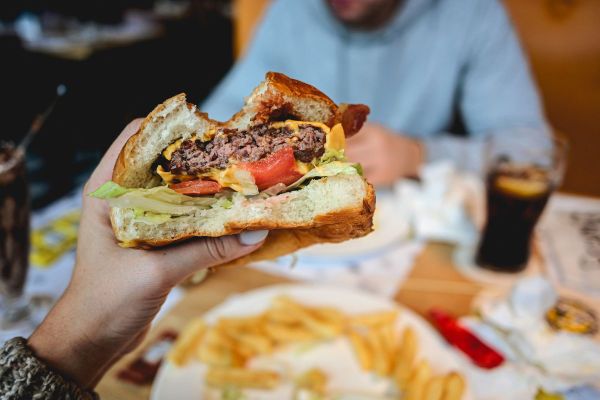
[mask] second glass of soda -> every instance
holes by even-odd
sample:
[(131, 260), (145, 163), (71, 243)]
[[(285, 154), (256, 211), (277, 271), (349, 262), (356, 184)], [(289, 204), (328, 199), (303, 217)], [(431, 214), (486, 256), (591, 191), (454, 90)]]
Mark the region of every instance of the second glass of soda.
[[(566, 164), (567, 144), (564, 138), (557, 136), (550, 138), (540, 132), (536, 135), (519, 130), (492, 135), (486, 144), (485, 154), (486, 164), (487, 217), (476, 256), (476, 263), (483, 268), (503, 272), (519, 272), (525, 268), (529, 259), (534, 228), (552, 192), (560, 185)], [(534, 143), (523, 138), (538, 138)]]

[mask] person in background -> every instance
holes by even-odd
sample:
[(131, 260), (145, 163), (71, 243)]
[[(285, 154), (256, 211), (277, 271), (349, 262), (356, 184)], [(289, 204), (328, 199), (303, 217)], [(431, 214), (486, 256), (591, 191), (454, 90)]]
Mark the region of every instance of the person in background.
[(261, 246), (267, 235), (266, 231), (245, 232), (239, 235), (216, 238), (201, 238), (154, 251), (121, 248), (116, 242), (110, 223), (108, 205), (103, 201), (86, 195), (111, 178), (115, 162), (126, 141), (138, 130), (141, 120), (137, 120), (129, 124), (108, 150), (84, 188), (82, 214), (78, 237), (76, 264), (69, 286), (42, 323), (28, 339), (13, 338), (0, 347), (0, 399), (15, 400), (50, 400), (59, 399), (82, 400), (99, 398), (93, 389), (108, 369), (124, 355), (140, 344), (169, 292), (173, 287), (195, 272), (224, 263), (252, 252)]
[[(500, 135), (521, 128), (528, 143), (547, 143), (549, 132), (537, 92), (517, 37), (505, 10), (498, 0), (274, 0), (265, 15), (246, 54), (233, 68), (203, 104), (202, 109), (215, 119), (226, 120), (242, 107), (241, 100), (269, 70), (278, 71), (318, 87), (336, 102), (363, 103), (372, 107), (369, 121), (360, 133), (348, 141), (346, 154), (349, 158), (362, 163), (367, 177), (376, 185), (389, 185), (401, 177), (414, 176), (424, 162), (446, 159), (454, 160), (458, 166), (474, 169), (480, 167), (483, 139), (490, 134)], [(452, 133), (467, 133), (465, 138)]]

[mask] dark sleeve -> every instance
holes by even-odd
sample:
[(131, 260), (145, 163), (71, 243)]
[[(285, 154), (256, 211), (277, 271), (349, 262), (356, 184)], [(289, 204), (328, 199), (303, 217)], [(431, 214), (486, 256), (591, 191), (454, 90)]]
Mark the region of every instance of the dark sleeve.
[(5, 343), (0, 350), (0, 398), (4, 400), (28, 400), (32, 399), (41, 400), (59, 399), (70, 400), (96, 400), (100, 397), (94, 392), (84, 390), (52, 370), (36, 357), (28, 346), (24, 338), (13, 338)]

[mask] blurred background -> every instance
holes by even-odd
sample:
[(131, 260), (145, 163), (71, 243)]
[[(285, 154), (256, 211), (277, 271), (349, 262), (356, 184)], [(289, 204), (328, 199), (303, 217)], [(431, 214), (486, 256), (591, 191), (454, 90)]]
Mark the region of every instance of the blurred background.
[[(29, 300), (36, 325), (65, 288), (72, 274), (81, 208), (81, 187), (112, 141), (132, 119), (146, 116), (156, 105), (181, 92), (215, 119), (224, 120), (239, 110), (242, 101), (270, 68), (314, 85), (337, 102), (366, 103), (372, 111), (361, 132), (347, 141), (344, 155), (363, 164), (365, 175), (378, 189), (373, 233), (341, 244), (319, 244), (280, 259), (252, 264), (248, 268), (222, 269), (172, 290), (143, 349), (116, 364), (97, 389), (104, 399), (147, 399), (160, 361), (152, 349), (183, 328), (184, 323), (240, 292), (285, 282), (308, 282), (345, 287), (395, 301), (425, 318), (444, 335), (441, 319), (459, 317), (461, 323), (491, 344), (509, 363), (490, 373), (479, 368), (488, 351), (475, 351), (457, 360), (476, 398), (599, 399), (600, 367), (600, 159), (600, 0), (152, 0), (24, 1), (0, 1), (0, 76), (2, 125), (0, 141), (20, 142), (32, 125), (41, 127), (25, 154), (29, 180), (9, 170), (0, 188), (0, 293), (7, 281), (23, 305)], [(153, 361), (148, 375), (128, 383), (123, 376), (138, 376), (147, 350)], [(26, 210), (27, 183), (32, 197), (31, 236), (27, 212), (22, 212), (19, 223), (12, 222), (16, 210)], [(531, 348), (533, 353), (511, 350), (513, 336)], [(42, 126), (38, 118), (55, 101), (55, 106)], [(434, 364), (440, 364), (439, 352), (430, 348)], [(318, 294), (314, 300), (325, 301), (336, 294)], [(466, 167), (479, 156), (479, 167)]]
[[(213, 0), (171, 1), (134, 0), (122, 1), (27, 1), (5, 0), (0, 5), (0, 37), (2, 104), (3, 125), (1, 139), (18, 140), (27, 130), (33, 118), (51, 102), (58, 84), (64, 83), (69, 89), (32, 145), (28, 162), (33, 182), (33, 207), (38, 208), (60, 197), (83, 181), (117, 133), (133, 118), (146, 115), (154, 106), (170, 96), (185, 91), (190, 101), (200, 103), (227, 72), (247, 44), (269, 0)], [(565, 192), (600, 196), (600, 183), (597, 156), (600, 150), (600, 26), (600, 2), (593, 0), (504, 0), (526, 50), (552, 127), (568, 136), (571, 145), (568, 168), (563, 186)]]

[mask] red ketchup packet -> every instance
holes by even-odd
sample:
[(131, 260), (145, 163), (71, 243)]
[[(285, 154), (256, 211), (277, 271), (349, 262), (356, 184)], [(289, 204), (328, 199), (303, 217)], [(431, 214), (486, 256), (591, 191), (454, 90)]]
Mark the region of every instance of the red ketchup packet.
[(487, 369), (491, 369), (500, 366), (504, 361), (504, 356), (486, 344), (465, 327), (459, 324), (458, 320), (449, 314), (438, 309), (431, 309), (429, 314), (435, 326), (445, 339), (452, 345), (460, 350), (470, 358), (477, 366)]
[(152, 383), (157, 373), (163, 359), (173, 344), (178, 335), (172, 331), (165, 331), (150, 345), (145, 349), (142, 354), (125, 368), (119, 371), (117, 375), (118, 379), (137, 385), (143, 385)]

